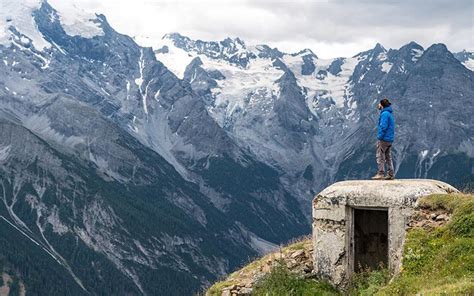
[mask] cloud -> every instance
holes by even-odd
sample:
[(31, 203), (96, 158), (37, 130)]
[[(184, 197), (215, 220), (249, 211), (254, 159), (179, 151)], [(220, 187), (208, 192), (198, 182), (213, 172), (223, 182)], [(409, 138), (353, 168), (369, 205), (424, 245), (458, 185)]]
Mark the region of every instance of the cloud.
[[(459, 51), (463, 49), (474, 50), (474, 0), (433, 0), (429, 1), (413, 0), (362, 0), (358, 1), (344, 0), (273, 0), (269, 1), (259, 0), (180, 0), (67, 0), (73, 2), (87, 10), (105, 14), (112, 26), (120, 32), (133, 36), (138, 36), (143, 45), (151, 46), (166, 33), (179, 32), (192, 38), (208, 40), (220, 40), (226, 37), (240, 37), (248, 43), (255, 44), (264, 43), (282, 50), (292, 52), (305, 48), (310, 48), (320, 57), (350, 56), (372, 47), (378, 42), (389, 48), (397, 48), (411, 41), (415, 41), (426, 47), (434, 43), (444, 43), (453, 51)], [(66, 0), (49, 0), (54, 7), (54, 1)]]

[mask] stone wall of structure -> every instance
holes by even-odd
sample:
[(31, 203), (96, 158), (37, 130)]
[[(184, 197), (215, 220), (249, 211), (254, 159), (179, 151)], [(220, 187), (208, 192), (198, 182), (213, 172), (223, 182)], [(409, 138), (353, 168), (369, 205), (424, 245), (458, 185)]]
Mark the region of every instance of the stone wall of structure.
[(345, 181), (336, 183), (328, 187), (318, 194), (313, 201), (313, 241), (314, 249), (313, 256), (315, 273), (319, 276), (327, 279), (337, 286), (342, 286), (346, 285), (354, 269), (353, 240), (353, 219), (352, 214), (354, 208), (375, 209), (383, 209), (388, 211), (388, 264), (390, 269), (397, 273), (400, 269), (403, 246), (410, 219), (419, 198), (428, 194), (458, 192), (455, 188), (443, 182), (432, 180), (417, 180), (364, 181)]

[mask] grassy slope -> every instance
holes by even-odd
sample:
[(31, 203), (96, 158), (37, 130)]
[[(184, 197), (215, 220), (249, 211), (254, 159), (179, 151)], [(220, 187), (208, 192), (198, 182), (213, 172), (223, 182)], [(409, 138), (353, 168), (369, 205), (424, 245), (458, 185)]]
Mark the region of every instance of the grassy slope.
[(380, 294), (411, 294), (420, 293), (424, 295), (446, 293), (474, 294), (474, 195), (452, 194), (454, 195), (432, 195), (420, 200), (420, 207), (434, 211), (443, 210), (452, 213), (452, 219), (447, 225), (430, 231), (419, 229), (412, 229), (408, 234), (404, 250), (403, 267), (402, 273), (390, 283), (379, 291)]
[[(385, 270), (360, 274), (355, 277), (347, 293), (354, 295), (412, 295), (420, 293), (424, 295), (455, 294), (474, 295), (474, 194), (452, 194), (450, 195), (431, 195), (420, 200), (420, 207), (434, 212), (439, 211), (447, 212), (452, 214), (451, 220), (444, 226), (430, 230), (415, 228), (408, 232), (404, 251), (403, 266), (401, 273), (390, 281), (390, 274)], [(253, 295), (266, 295), (270, 296), (291, 295), (336, 295), (341, 294), (323, 282), (312, 279), (301, 279), (290, 273), (284, 266), (277, 266), (258, 283), (253, 291)], [(237, 282), (240, 274), (251, 269), (258, 268), (267, 260), (271, 254), (249, 264), (241, 270), (234, 273), (227, 280), (217, 283), (208, 290), (208, 295), (219, 295), (222, 288)], [(311, 242), (307, 240), (298, 242), (283, 249), (303, 248)]]
[(211, 296), (215, 296), (220, 295), (223, 288), (229, 287), (235, 284), (239, 283), (239, 281), (248, 276), (252, 276), (249, 273), (253, 270), (262, 268), (265, 265), (266, 261), (272, 258), (278, 258), (279, 253), (285, 253), (293, 250), (297, 250), (307, 248), (311, 243), (310, 238), (304, 238), (306, 239), (299, 240), (275, 252), (266, 255), (260, 258), (253, 261), (246, 265), (241, 269), (231, 274), (225, 279), (216, 283), (209, 288), (206, 294)]

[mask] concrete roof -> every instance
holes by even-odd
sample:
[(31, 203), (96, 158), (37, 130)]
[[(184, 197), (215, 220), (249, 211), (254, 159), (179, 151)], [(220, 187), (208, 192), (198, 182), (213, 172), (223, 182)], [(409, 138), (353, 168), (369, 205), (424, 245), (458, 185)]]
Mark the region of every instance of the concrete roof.
[(441, 181), (426, 179), (400, 179), (398, 180), (358, 180), (337, 182), (326, 188), (316, 196), (313, 202), (316, 207), (319, 202), (323, 200), (334, 202), (342, 202), (348, 205), (359, 206), (385, 206), (400, 205), (411, 206), (415, 205), (419, 197), (431, 194), (443, 194), (457, 192), (459, 191), (450, 185)]

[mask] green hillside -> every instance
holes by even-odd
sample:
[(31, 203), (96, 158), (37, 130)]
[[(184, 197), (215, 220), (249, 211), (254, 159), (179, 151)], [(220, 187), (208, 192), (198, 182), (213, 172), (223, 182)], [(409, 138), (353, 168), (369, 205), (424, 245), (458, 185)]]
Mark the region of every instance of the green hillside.
[(404, 249), (402, 271), (394, 277), (386, 270), (368, 271), (355, 275), (350, 284), (345, 290), (338, 290), (323, 281), (313, 277), (305, 267), (312, 263), (312, 244), (310, 238), (306, 238), (250, 263), (224, 280), (215, 284), (208, 289), (206, 295), (262, 295), (271, 296), (296, 295), (415, 295), (474, 295), (474, 194), (448, 194), (443, 195), (431, 195), (421, 199), (418, 208), (411, 221)]

